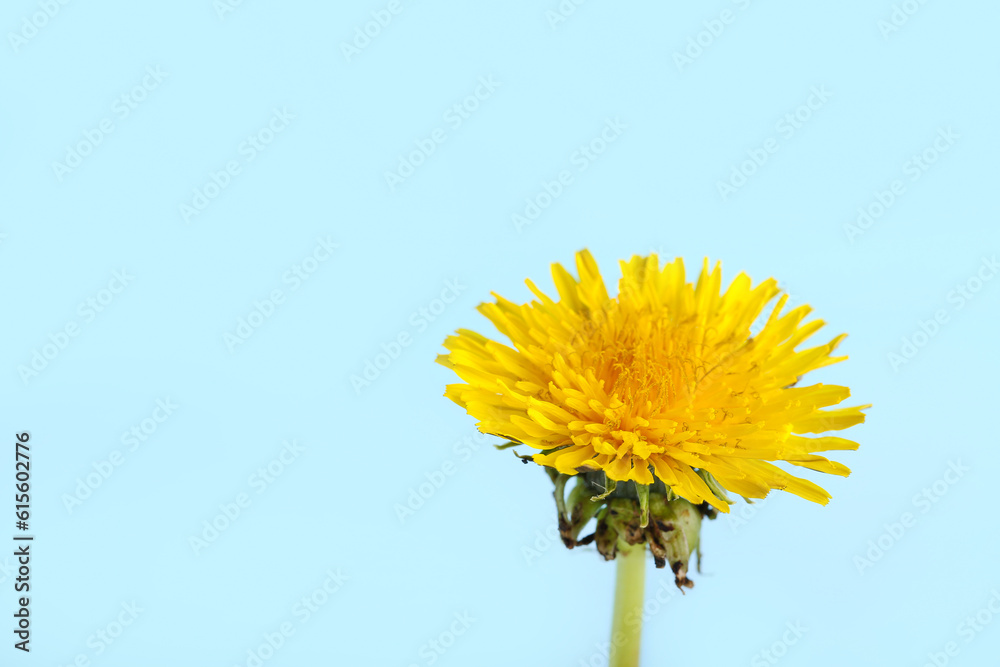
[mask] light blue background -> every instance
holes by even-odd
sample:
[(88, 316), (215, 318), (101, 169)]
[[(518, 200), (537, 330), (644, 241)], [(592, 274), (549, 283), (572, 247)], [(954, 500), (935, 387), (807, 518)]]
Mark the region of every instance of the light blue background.
[[(474, 435), (473, 420), (440, 395), (454, 375), (432, 363), (444, 337), (459, 326), (491, 332), (474, 307), (493, 291), (524, 301), (526, 276), (549, 290), (548, 265), (588, 246), (614, 286), (618, 259), (654, 251), (697, 268), (704, 256), (722, 260), (726, 276), (772, 277), (829, 323), (823, 336), (846, 331), (849, 361), (815, 374), (812, 381), (850, 384), (856, 403), (874, 403), (868, 423), (851, 432), (863, 448), (838, 457), (855, 471), (849, 479), (813, 477), (834, 494), (825, 508), (777, 492), (754, 514), (704, 525), (704, 568), (687, 596), (672, 595), (671, 574), (648, 568), (648, 598), (663, 590), (645, 625), (643, 665), (751, 665), (797, 621), (808, 630), (779, 661), (784, 665), (921, 664), (954, 640), (961, 651), (949, 664), (990, 665), (1000, 646), (1000, 618), (966, 641), (957, 626), (984, 607), (1000, 584), (995, 491), (999, 280), (988, 281), (960, 310), (948, 295), (998, 252), (997, 3), (927, 1), (894, 32), (878, 28), (895, 10), (886, 2), (618, 3), (590, 0), (552, 27), (559, 2), (403, 2), (390, 24), (349, 60), (341, 49), (387, 2), (326, 3), (246, 1), (220, 17), (211, 0), (151, 5), (117, 1), (68, 3), (22, 44), (3, 44), (0, 276), (4, 327), (1, 425), (11, 451), (15, 431), (32, 435), (33, 635), (31, 656), (0, 646), (0, 664), (69, 665), (81, 654), (95, 666), (247, 665), (247, 653), (287, 621), (296, 631), (264, 665), (429, 665), (428, 648), (465, 611), (475, 620), (434, 665), (602, 665), (596, 646), (607, 639), (615, 569), (592, 550), (544, 544), (555, 517), (548, 477), (505, 452), (454, 444)], [(234, 159), (242, 169), (202, 213), (185, 222), (178, 207)], [(440, 127), (446, 138), (406, 182), (391, 190), (383, 174)], [(269, 319), (232, 352), (223, 338), (276, 288), (286, 298)], [(574, 180), (532, 224), (517, 230), (511, 218), (565, 169)], [(215, 541), (196, 554), (188, 541), (242, 492), (252, 501)], [(52, 165), (106, 118), (115, 126), (78, 168), (58, 179)], [(725, 201), (716, 185), (773, 136), (780, 148)], [(882, 217), (851, 240), (844, 227), (898, 178), (906, 188)], [(350, 379), (402, 332), (412, 340), (372, 384), (355, 393)], [(393, 508), (449, 461), (455, 473), (404, 523)], [(283, 277), (327, 236), (340, 247), (296, 290)], [(71, 512), (64, 498), (117, 449), (125, 461)], [(135, 452), (120, 441), (167, 397), (179, 406)], [(940, 310), (949, 318), (907, 363), (894, 368), (888, 357)], [(35, 378), (17, 372), (71, 321), (81, 329)], [(960, 136), (915, 182), (904, 169), (944, 128)], [(90, 322), (77, 309), (124, 268), (134, 279)], [(584, 172), (573, 154), (598, 136), (609, 118), (628, 126)], [(268, 125), (276, 108), (295, 117), (252, 162), (240, 144)], [(278, 455), (287, 439), (305, 448), (260, 494), (250, 477)], [(93, 637), (133, 601), (144, 610), (100, 656)], [(788, 138), (776, 127), (821, 85), (832, 95)], [(147, 66), (168, 74), (124, 119), (112, 104), (142, 82)], [(500, 84), (458, 128), (444, 114), (476, 90), (482, 76)], [(304, 622), (293, 609), (339, 570), (348, 581)], [(952, 460), (970, 468), (925, 512), (913, 497), (943, 478)], [(39, 8), (36, 0), (12, 0), (2, 11), (3, 32), (16, 34)], [(418, 324), (450, 279), (465, 287), (439, 317)], [(9, 622), (15, 599), (9, 556), (0, 575), (0, 609)], [(869, 568), (856, 563), (880, 537), (892, 547)], [(680, 68), (674, 60), (701, 32), (702, 54)], [(916, 521), (898, 540), (883, 533), (907, 511)], [(0, 472), (11, 524), (13, 463)], [(707, 32), (724, 9), (732, 20), (717, 37)]]

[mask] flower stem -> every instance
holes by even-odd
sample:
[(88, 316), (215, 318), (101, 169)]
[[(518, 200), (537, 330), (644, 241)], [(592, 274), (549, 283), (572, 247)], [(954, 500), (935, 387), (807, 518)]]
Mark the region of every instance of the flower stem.
[(611, 645), (609, 667), (638, 667), (640, 652), (642, 613), (644, 593), (645, 563), (646, 557), (645, 544), (639, 544), (632, 547), (628, 552), (620, 551), (616, 559), (617, 564), (616, 587), (611, 637)]

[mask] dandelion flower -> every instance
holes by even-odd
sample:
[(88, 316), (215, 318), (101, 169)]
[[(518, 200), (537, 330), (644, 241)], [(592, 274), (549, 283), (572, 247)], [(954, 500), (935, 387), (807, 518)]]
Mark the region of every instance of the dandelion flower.
[(618, 297), (610, 298), (592, 254), (585, 250), (576, 255), (578, 279), (557, 263), (551, 269), (559, 297), (557, 302), (526, 280), (537, 300), (521, 306), (494, 294), (496, 301), (478, 308), (513, 345), (506, 345), (465, 329), (447, 339), (439, 362), (453, 369), (464, 383), (448, 385), (446, 395), (478, 419), (478, 429), (539, 450), (532, 460), (566, 475), (601, 470), (611, 481), (652, 485), (656, 479), (693, 504), (707, 503), (721, 512), (729, 512), (724, 489), (748, 498), (762, 498), (776, 488), (824, 505), (831, 497), (824, 489), (777, 466), (774, 461), (846, 477), (850, 469), (817, 453), (857, 449), (858, 443), (843, 438), (813, 435), (841, 430), (864, 421), (863, 407), (835, 407), (851, 395), (848, 387), (822, 384), (798, 386), (803, 374), (847, 358), (831, 356), (844, 334), (818, 346), (797, 349), (823, 326), (823, 320), (804, 321), (812, 308), (804, 305), (783, 313), (788, 297), (782, 294), (755, 336), (751, 331), (768, 304), (781, 292), (772, 278), (754, 287), (748, 275), (740, 273), (723, 293), (719, 264), (710, 270), (707, 259), (695, 285), (687, 282), (681, 258), (660, 268), (656, 254), (622, 262)]
[[(551, 267), (558, 300), (544, 293), (530, 279), (525, 282), (537, 299), (522, 305), (499, 296), (477, 307), (510, 342), (506, 344), (462, 328), (444, 341), (448, 352), (437, 360), (454, 371), (463, 382), (448, 385), (445, 395), (477, 419), (479, 430), (538, 451), (521, 459), (542, 465), (554, 481), (560, 531), (567, 548), (594, 542), (606, 560), (620, 555), (612, 639), (612, 666), (638, 664), (638, 630), (623, 621), (642, 599), (643, 563), (647, 546), (659, 568), (669, 563), (680, 588), (693, 586), (686, 574), (691, 554), (699, 554), (701, 518), (730, 510), (729, 491), (751, 501), (778, 489), (824, 505), (831, 497), (821, 486), (790, 473), (797, 467), (846, 477), (850, 469), (821, 453), (858, 449), (858, 442), (829, 435), (865, 421), (864, 406), (841, 407), (851, 392), (846, 386), (801, 383), (805, 374), (847, 358), (832, 355), (845, 335), (808, 347), (804, 345), (825, 323), (820, 319), (806, 320), (812, 308), (804, 305), (786, 311), (788, 298), (771, 278), (755, 286), (742, 272), (723, 290), (720, 266), (705, 262), (695, 283), (688, 282), (681, 258), (661, 266), (656, 254), (622, 261), (618, 295), (611, 298), (592, 255), (586, 249), (576, 254), (577, 278), (558, 263)], [(581, 530), (596, 517), (595, 533), (579, 538)], [(576, 481), (567, 499), (568, 481)]]

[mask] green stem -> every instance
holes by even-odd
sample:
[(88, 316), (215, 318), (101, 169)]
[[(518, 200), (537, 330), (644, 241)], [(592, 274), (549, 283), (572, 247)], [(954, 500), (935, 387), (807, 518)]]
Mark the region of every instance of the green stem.
[(628, 552), (620, 551), (616, 559), (617, 564), (616, 587), (611, 638), (611, 645), (609, 667), (638, 667), (639, 663), (646, 552), (644, 543), (633, 546)]

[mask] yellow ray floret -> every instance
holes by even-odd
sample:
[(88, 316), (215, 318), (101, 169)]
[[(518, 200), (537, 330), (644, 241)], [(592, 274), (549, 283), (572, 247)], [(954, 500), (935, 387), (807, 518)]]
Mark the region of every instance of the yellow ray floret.
[[(857, 449), (858, 443), (839, 437), (805, 437), (844, 429), (864, 421), (863, 407), (835, 407), (851, 395), (847, 387), (827, 385), (795, 386), (807, 372), (847, 358), (830, 356), (844, 337), (814, 347), (799, 347), (823, 325), (822, 320), (804, 321), (811, 310), (807, 305), (785, 312), (786, 299), (772, 278), (754, 287), (750, 278), (740, 273), (723, 292), (720, 266), (709, 267), (707, 259), (695, 284), (687, 283), (681, 258), (661, 268), (656, 254), (622, 261), (618, 297), (610, 298), (593, 256), (586, 249), (576, 254), (578, 279), (558, 263), (552, 267), (558, 302), (527, 281), (538, 300), (521, 305), (496, 296), (478, 308), (511, 343), (511, 347), (464, 329), (444, 341), (448, 352), (437, 361), (454, 370), (463, 383), (449, 385), (445, 395), (478, 419), (478, 429), (539, 449), (533, 460), (567, 475), (601, 470), (612, 480), (651, 484), (657, 479), (691, 503), (706, 502), (725, 512), (729, 505), (702, 478), (707, 473), (723, 488), (748, 498), (761, 498), (778, 488), (825, 505), (830, 496), (825, 490), (770, 463), (779, 462), (845, 477), (849, 469), (816, 453)], [(761, 314), (778, 297), (766, 319)]]

